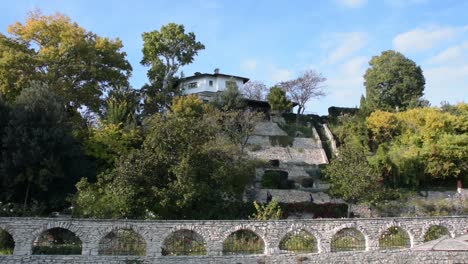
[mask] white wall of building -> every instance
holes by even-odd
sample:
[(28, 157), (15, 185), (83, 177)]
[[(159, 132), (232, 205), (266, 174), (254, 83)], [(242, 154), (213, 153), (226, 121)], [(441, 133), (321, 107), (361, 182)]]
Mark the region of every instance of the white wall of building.
[[(183, 94), (187, 95), (190, 94), (206, 92), (218, 92), (226, 90), (226, 81), (235, 81), (239, 89), (242, 89), (243, 85), (243, 79), (230, 77), (220, 76), (201, 76), (201, 77), (188, 80), (181, 83), (181, 85), (184, 89)], [(197, 88), (192, 88), (188, 87), (189, 84), (195, 82), (197, 83)], [(209, 86), (210, 80), (213, 81), (213, 85)]]

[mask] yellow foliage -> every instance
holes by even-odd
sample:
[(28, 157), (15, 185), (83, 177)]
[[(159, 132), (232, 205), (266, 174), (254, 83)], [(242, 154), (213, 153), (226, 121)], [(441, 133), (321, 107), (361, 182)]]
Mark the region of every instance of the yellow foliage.
[(397, 117), (394, 113), (387, 112), (385, 111), (377, 110), (370, 115), (367, 120), (367, 126), (372, 133), (374, 139), (378, 142), (389, 140), (397, 133), (400, 127), (399, 121)]

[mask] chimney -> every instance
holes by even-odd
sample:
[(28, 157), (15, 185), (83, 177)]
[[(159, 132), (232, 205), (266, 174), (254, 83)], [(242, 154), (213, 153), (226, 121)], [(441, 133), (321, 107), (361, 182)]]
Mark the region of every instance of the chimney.
[(219, 68), (215, 68), (214, 70), (214, 74), (219, 74), (220, 71)]

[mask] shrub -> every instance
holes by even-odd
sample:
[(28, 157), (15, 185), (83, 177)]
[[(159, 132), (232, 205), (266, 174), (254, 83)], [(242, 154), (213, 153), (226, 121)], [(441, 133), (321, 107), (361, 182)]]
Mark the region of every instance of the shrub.
[(443, 236), (448, 235), (449, 235), (449, 232), (447, 228), (446, 227), (435, 225), (437, 226), (432, 226), (429, 228), (424, 236), (424, 242), (426, 242), (437, 239)]
[(279, 189), (289, 189), (293, 187), (293, 182), (288, 180), (288, 173), (284, 171), (280, 171), (266, 170), (262, 178), (262, 185), (264, 188)]
[(293, 203), (281, 204), (284, 214), (285, 218), (290, 215), (304, 213), (312, 213), (314, 218), (342, 218), (347, 216), (347, 204), (342, 204), (328, 203), (318, 204), (307, 202), (301, 202), (299, 203)]
[(314, 180), (310, 177), (301, 177), (296, 179), (296, 182), (300, 184), (302, 187), (307, 188), (313, 187)]
[(262, 149), (262, 146), (258, 144), (253, 144), (255, 145), (251, 145), (250, 150), (254, 152), (258, 151)]
[(287, 136), (269, 136), (270, 144), (273, 146), (287, 147), (291, 147), (293, 146), (294, 138), (295, 137)]

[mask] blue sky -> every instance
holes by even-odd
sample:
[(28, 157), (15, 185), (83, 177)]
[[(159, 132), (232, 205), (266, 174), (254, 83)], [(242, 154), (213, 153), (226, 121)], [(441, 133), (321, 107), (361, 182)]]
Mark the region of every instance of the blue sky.
[(102, 36), (121, 39), (133, 68), (131, 83), (137, 90), (147, 81), (146, 74), (147, 69), (139, 64), (142, 56), (142, 33), (155, 30), (170, 22), (185, 24), (186, 30), (195, 32), (198, 40), (205, 44), (206, 49), (200, 52), (194, 63), (183, 68), (184, 74), (189, 75), (196, 71), (212, 72), (214, 68), (220, 68), (222, 73), (244, 76), (254, 80), (259, 80), (271, 86), (278, 82), (294, 78), (307, 69), (315, 69), (326, 77), (326, 97), (311, 101), (306, 109), (306, 113), (326, 114), (329, 106), (357, 106), (361, 95), (365, 92), (362, 77), (372, 56), (379, 55), (382, 51), (390, 49), (398, 50), (422, 67), (426, 80), (425, 97), (434, 105), (439, 105), (442, 100), (452, 103), (468, 102), (468, 1), (464, 0), (317, 0), (311, 1), (239, 0), (235, 1), (219, 0), (120, 1), (22, 0), (2, 2), (2, 15), (0, 19), (0, 32), (6, 34), (7, 26), (17, 21), (24, 21), (29, 11), (39, 8), (44, 14), (63, 13), (85, 28)]

